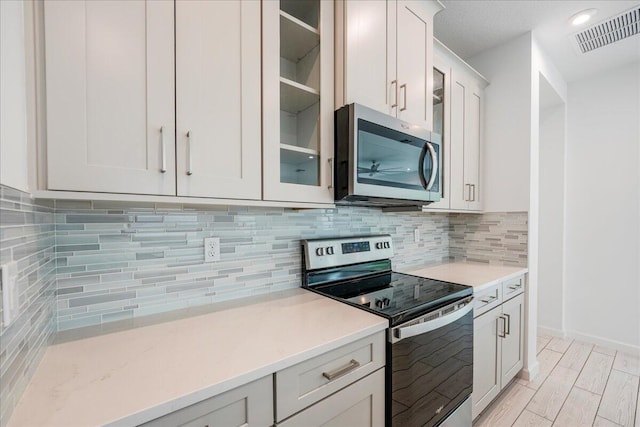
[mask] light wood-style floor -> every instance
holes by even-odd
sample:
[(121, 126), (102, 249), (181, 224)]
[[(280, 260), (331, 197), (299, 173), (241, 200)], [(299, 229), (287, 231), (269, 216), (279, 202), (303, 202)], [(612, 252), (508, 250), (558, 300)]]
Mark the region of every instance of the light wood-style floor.
[(609, 349), (569, 339), (540, 336), (538, 340), (538, 359), (540, 366), (540, 374), (531, 383), (518, 378), (474, 421), (474, 427), (545, 426), (573, 427), (584, 426), (617, 426), (640, 427), (640, 404), (639, 393), (640, 371), (640, 357), (628, 355)]

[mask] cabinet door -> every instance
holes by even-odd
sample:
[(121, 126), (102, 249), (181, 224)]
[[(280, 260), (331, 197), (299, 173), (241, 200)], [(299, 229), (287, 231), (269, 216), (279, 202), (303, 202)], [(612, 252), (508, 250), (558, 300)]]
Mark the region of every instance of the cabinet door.
[(465, 120), (464, 159), (464, 178), (465, 184), (469, 184), (471, 188), (471, 196), (467, 208), (470, 210), (482, 210), (481, 195), (480, 169), (481, 159), (481, 142), (482, 130), (481, 126), (482, 120), (482, 94), (481, 90), (475, 82), (470, 81), (467, 88), (467, 96)]
[(27, 150), (27, 98), (25, 64), (25, 24), (24, 13), (25, 3), (2, 1), (0, 5), (0, 77), (0, 144), (0, 183), (24, 191), (28, 191), (28, 168), (29, 164)]
[(465, 183), (464, 171), (465, 125), (465, 118), (467, 97), (467, 81), (463, 79), (462, 75), (452, 69), (451, 74), (450, 130), (450, 163), (451, 167), (450, 174), (450, 205), (451, 209), (467, 209), (470, 194), (469, 185)]
[(432, 27), (433, 15), (426, 11), (423, 6), (426, 2), (398, 0), (397, 5), (397, 70), (398, 92), (398, 117), (408, 122), (431, 130), (432, 126), (432, 37), (433, 28)]
[(451, 96), (450, 92), (451, 84), (451, 69), (448, 63), (434, 54), (433, 81), (434, 89), (432, 98), (433, 110), (433, 127), (432, 132), (440, 135), (442, 143), (440, 154), (442, 161), (442, 167), (441, 171), (442, 181), (442, 193), (441, 200), (430, 204), (425, 207), (428, 209), (449, 209), (451, 196), (451, 142), (450, 131), (451, 125), (450, 110)]
[(474, 319), (474, 353), (473, 386), (472, 400), (473, 406), (473, 418), (477, 417), (499, 393), (501, 388), (501, 376), (500, 369), (502, 364), (501, 359), (501, 351), (502, 339), (498, 334), (502, 335), (503, 322), (500, 318), (501, 312), (500, 306)]
[(366, 377), (332, 395), (277, 425), (284, 427), (314, 427), (318, 426), (329, 427), (337, 427), (356, 426), (369, 427), (384, 426), (385, 406), (384, 367)]
[(355, 102), (387, 114), (396, 115), (397, 94), (396, 71), (396, 33), (395, 26), (396, 2), (392, 0), (388, 1), (372, 0), (361, 0), (357, 1), (336, 1), (336, 32), (340, 43), (337, 53), (336, 108)]
[(505, 338), (502, 339), (502, 359), (501, 363), (502, 369), (502, 377), (501, 381), (502, 387), (507, 385), (523, 367), (524, 345), (524, 294), (520, 295), (506, 302), (502, 305), (503, 315), (506, 319), (506, 325)]
[(60, 0), (44, 2), (46, 69), (48, 189), (82, 191), (175, 195), (174, 92), (174, 3), (170, 1), (98, 1)]
[(172, 413), (144, 424), (140, 427), (177, 427), (227, 426), (260, 427), (272, 425), (274, 420), (273, 411), (273, 399), (272, 376), (268, 376), (263, 378)]
[(334, 137), (333, 129), (334, 117), (334, 50), (333, 23), (334, 13), (333, 2), (317, 0), (303, 1), (262, 1), (263, 103), (262, 107), (263, 155), (263, 200), (332, 203), (334, 199), (332, 166)]
[(176, 2), (176, 66), (177, 180), (179, 196), (187, 196), (256, 199), (261, 199), (261, 125), (260, 106), (261, 102), (260, 51), (260, 3), (256, 1), (213, 1), (207, 2), (186, 0)]
[(467, 74), (454, 69), (451, 73), (451, 103), (450, 107), (451, 115), (450, 127), (451, 149), (451, 175), (450, 179), (451, 209), (482, 210), (481, 198), (480, 177), (482, 122), (482, 91), (477, 83)]

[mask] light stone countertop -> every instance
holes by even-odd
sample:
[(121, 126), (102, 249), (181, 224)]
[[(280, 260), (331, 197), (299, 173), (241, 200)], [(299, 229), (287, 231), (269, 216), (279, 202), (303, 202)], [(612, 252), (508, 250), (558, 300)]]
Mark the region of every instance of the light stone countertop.
[(215, 311), (182, 318), (59, 343), (49, 347), (9, 421), (8, 426), (47, 426), (136, 425), (156, 418), (265, 376), (384, 329), (389, 325), (386, 319), (302, 289), (294, 289), (251, 298), (242, 303), (218, 303)]
[(474, 293), (490, 287), (503, 281), (517, 277), (528, 272), (528, 268), (520, 267), (504, 266), (479, 263), (461, 262), (453, 262), (425, 267), (412, 267), (403, 269), (400, 271), (407, 274), (471, 286), (474, 288)]

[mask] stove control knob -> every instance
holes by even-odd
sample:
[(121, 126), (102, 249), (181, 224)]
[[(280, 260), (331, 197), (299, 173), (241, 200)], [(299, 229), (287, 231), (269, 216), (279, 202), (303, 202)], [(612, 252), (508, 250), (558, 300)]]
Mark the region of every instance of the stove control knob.
[(381, 309), (385, 307), (384, 302), (384, 300), (378, 299), (375, 300), (375, 305), (376, 307)]
[(375, 248), (378, 249), (383, 249), (383, 242), (379, 242), (375, 243)]
[(320, 247), (318, 248), (316, 248), (315, 253), (318, 256), (323, 256), (324, 254), (324, 248)]
[(332, 246), (330, 246), (326, 248), (326, 254), (329, 255), (334, 255), (334, 247)]
[(388, 307), (389, 306), (391, 301), (390, 300), (389, 298), (385, 297), (382, 299), (383, 305), (384, 307)]
[(391, 248), (390, 247), (390, 242), (387, 241), (383, 243), (383, 247), (387, 249)]

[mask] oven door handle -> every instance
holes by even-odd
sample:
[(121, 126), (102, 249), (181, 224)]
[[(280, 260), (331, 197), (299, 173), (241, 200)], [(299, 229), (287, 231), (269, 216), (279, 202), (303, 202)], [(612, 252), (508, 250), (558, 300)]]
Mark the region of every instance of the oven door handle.
[(468, 314), (473, 308), (473, 298), (470, 298), (464, 307), (446, 315), (432, 320), (408, 326), (399, 326), (391, 329), (391, 333), (390, 340), (392, 344), (407, 338), (426, 333), (440, 328), (456, 321)]

